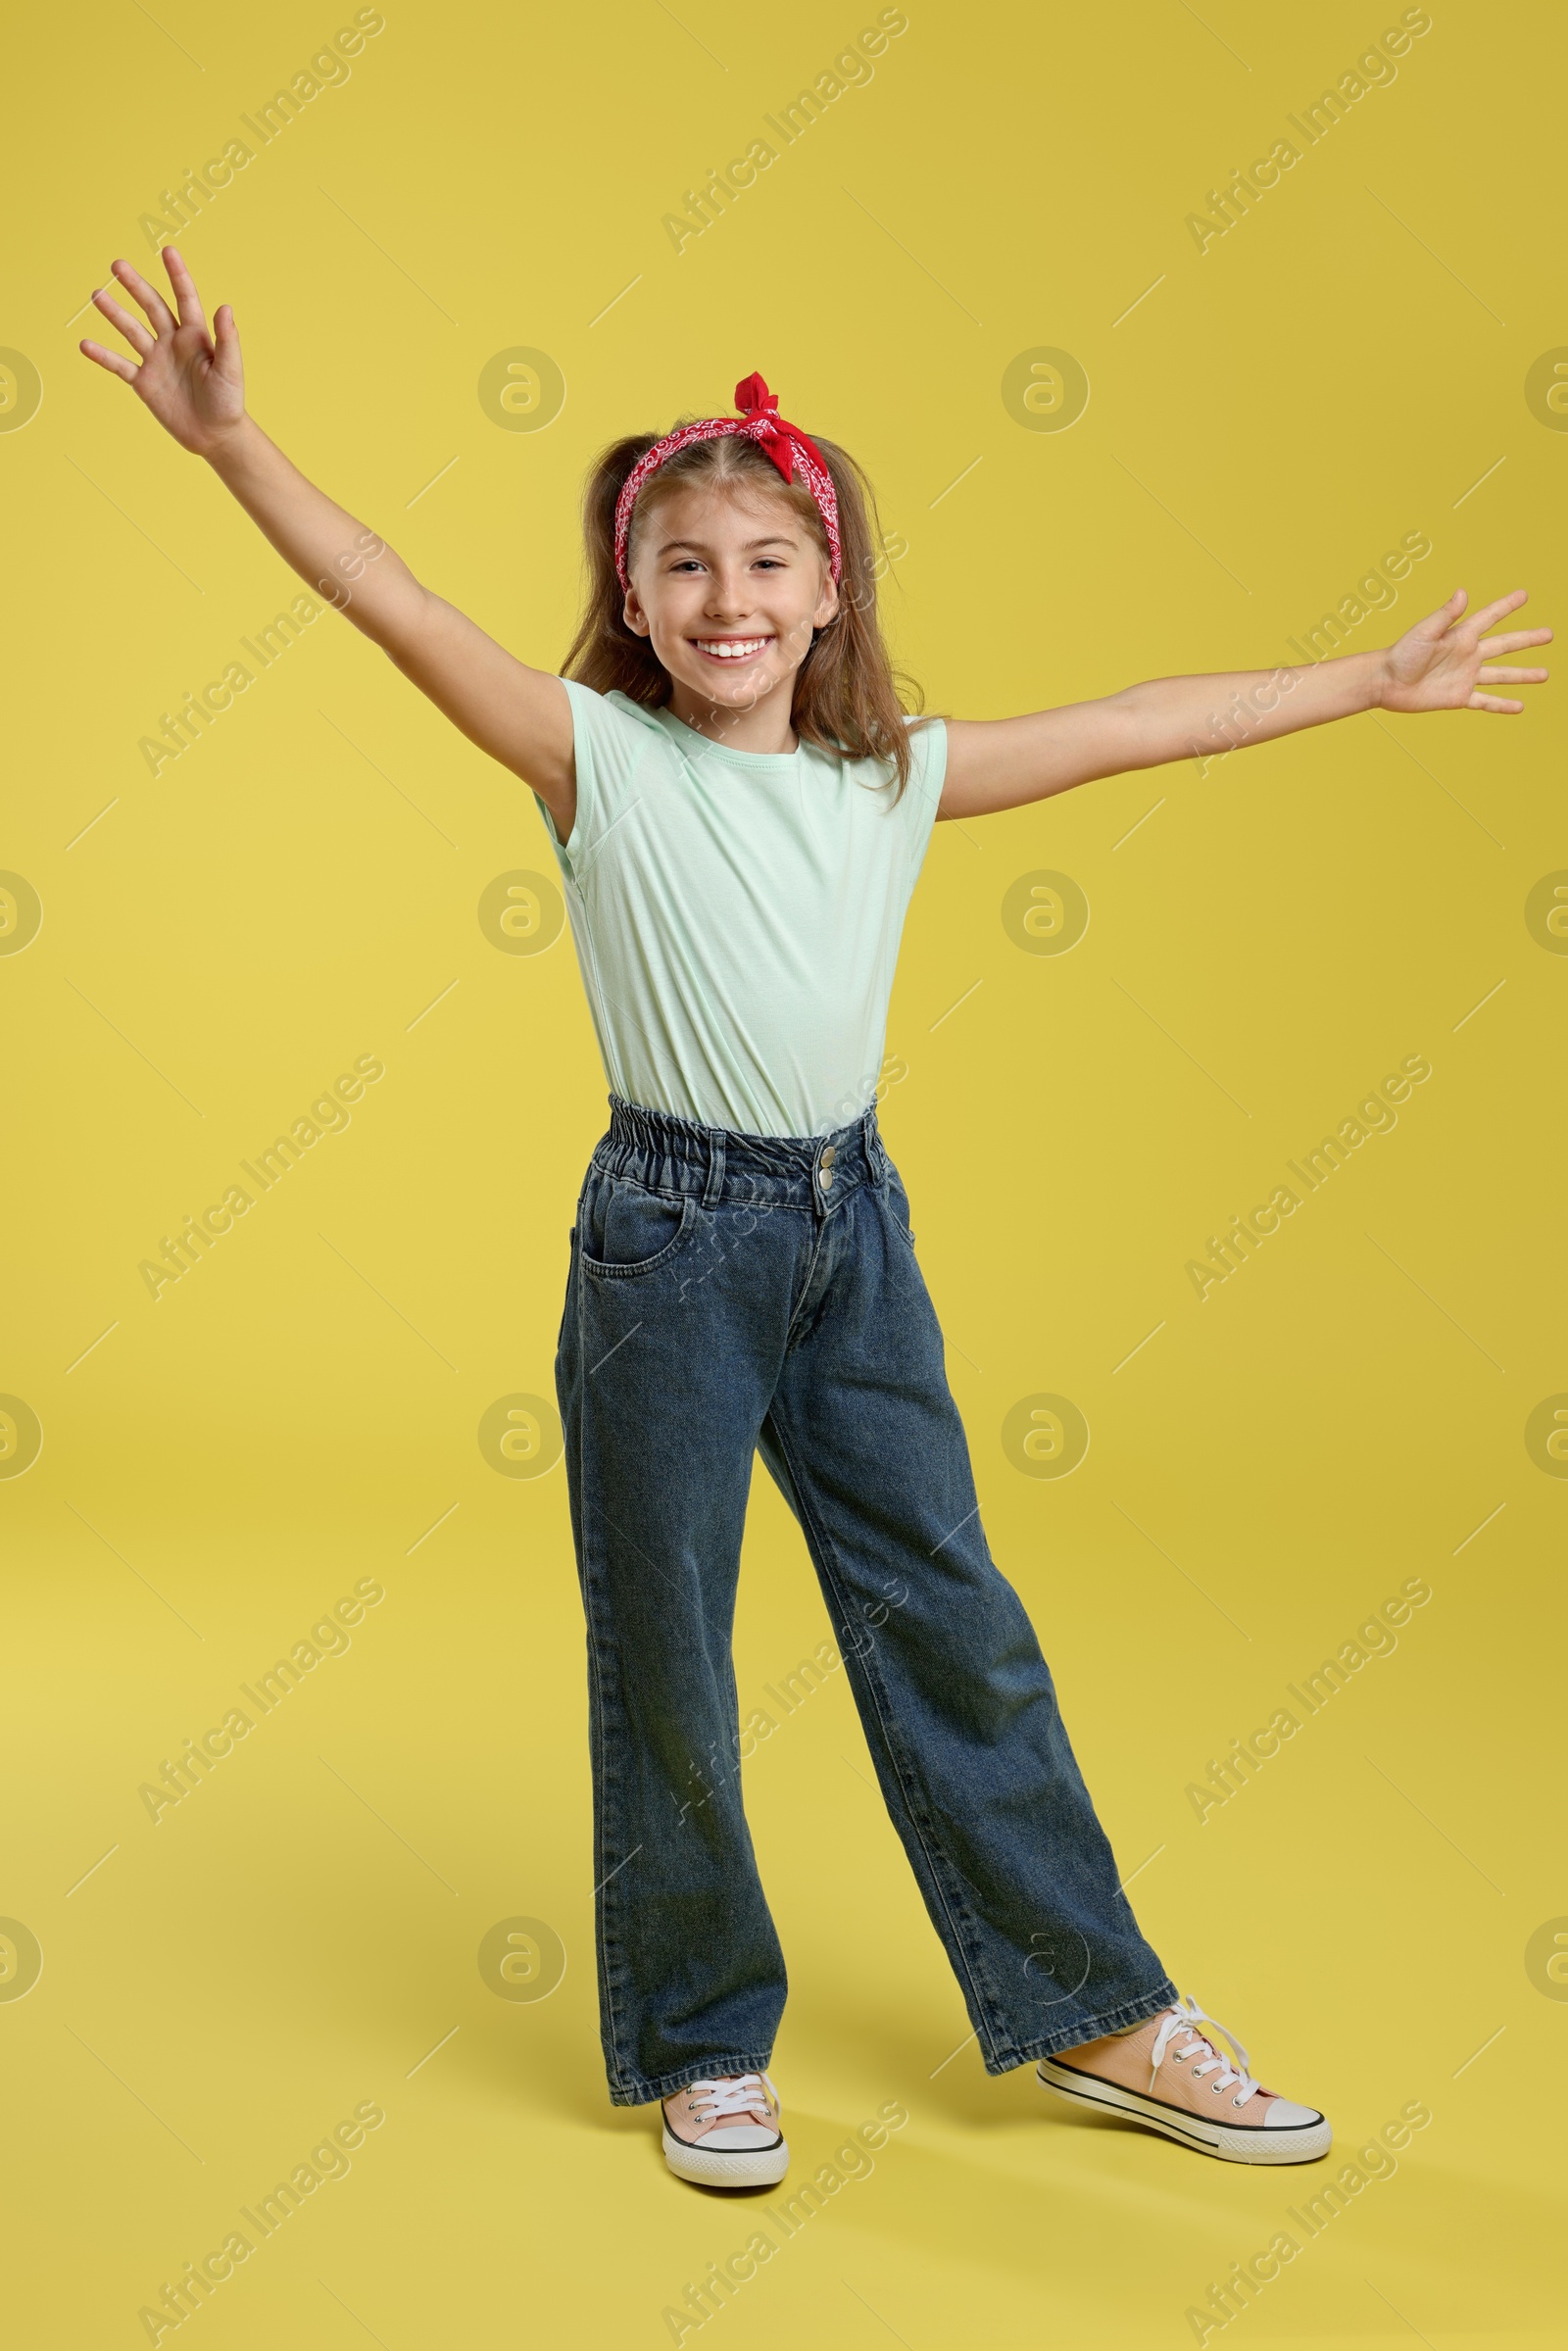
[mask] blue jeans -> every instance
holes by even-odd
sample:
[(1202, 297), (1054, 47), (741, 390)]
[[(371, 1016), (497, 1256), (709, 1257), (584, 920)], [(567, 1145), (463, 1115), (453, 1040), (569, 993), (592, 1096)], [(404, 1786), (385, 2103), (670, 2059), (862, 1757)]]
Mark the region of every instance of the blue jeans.
[(737, 1136), (612, 1099), (612, 1127), (593, 1154), (578, 1204), (557, 1371), (576, 1553), (586, 1614), (595, 1809), (597, 1938), (602, 2037), (614, 2104), (663, 2098), (697, 2078), (765, 2069), (786, 1996), (786, 1973), (743, 1813), (731, 1628), (753, 1456), (759, 1450), (800, 1523), (818, 1575), (885, 1800), (961, 1988), (987, 2071), (998, 2074), (1155, 2015), (1177, 1992), (1135, 1922), (1062, 1725), (1052, 1680), (1022, 1603), (991, 1560), (937, 1321), (913, 1249), (906, 1198), (870, 1111), (831, 1136), (799, 1140)]

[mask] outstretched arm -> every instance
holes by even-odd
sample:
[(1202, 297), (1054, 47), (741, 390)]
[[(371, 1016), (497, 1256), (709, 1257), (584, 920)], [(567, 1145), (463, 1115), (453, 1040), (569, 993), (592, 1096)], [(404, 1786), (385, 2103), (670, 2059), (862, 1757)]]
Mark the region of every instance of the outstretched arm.
[(125, 381), (180, 446), (204, 458), (271, 543), (311, 588), (335, 606), (477, 745), (527, 782), (547, 807), (561, 840), (569, 838), (575, 811), (573, 742), (569, 701), (559, 678), (521, 662), (449, 603), (424, 587), (392, 550), (311, 483), (246, 414), (239, 344), (230, 306), (220, 307), (210, 335), (193, 279), (174, 247), (163, 249), (175, 309), (124, 260), (113, 264), (114, 277), (145, 314), (146, 325), (103, 289), (93, 302), (131, 346), (135, 362), (89, 339), (79, 346), (86, 357)]
[(1292, 668), (1167, 678), (1140, 683), (1109, 697), (1007, 720), (950, 722), (948, 760), (939, 817), (961, 818), (1024, 805), (1099, 778), (1193, 757), (1203, 759), (1374, 708), (1408, 713), (1464, 708), (1515, 715), (1525, 705), (1486, 689), (1544, 682), (1545, 669), (1495, 665), (1501, 658), (1551, 641), (1550, 629), (1486, 633), (1527, 601), (1526, 590), (1513, 591), (1466, 618), (1467, 593), (1459, 588), (1444, 607), (1417, 623), (1392, 647)]

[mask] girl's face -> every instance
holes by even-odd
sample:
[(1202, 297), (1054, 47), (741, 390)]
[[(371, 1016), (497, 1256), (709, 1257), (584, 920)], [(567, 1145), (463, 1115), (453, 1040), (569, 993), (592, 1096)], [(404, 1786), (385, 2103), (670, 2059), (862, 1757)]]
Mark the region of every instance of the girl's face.
[(623, 612), (628, 625), (646, 638), (675, 686), (674, 707), (750, 710), (777, 692), (786, 710), (793, 701), (793, 677), (809, 650), (814, 629), (826, 625), (839, 607), (826, 561), (786, 499), (727, 487), (691, 485), (662, 498), (642, 523)]

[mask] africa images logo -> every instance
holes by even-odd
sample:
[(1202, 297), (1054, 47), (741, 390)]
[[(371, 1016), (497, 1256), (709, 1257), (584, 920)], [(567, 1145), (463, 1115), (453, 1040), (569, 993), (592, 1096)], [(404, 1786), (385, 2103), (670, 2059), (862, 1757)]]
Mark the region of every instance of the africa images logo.
[(1424, 1084), (1433, 1072), (1430, 1060), (1422, 1053), (1411, 1053), (1356, 1105), (1355, 1115), (1347, 1117), (1313, 1149), (1302, 1153), (1304, 1165), (1294, 1159), (1285, 1162), (1300, 1191), (1284, 1182), (1276, 1186), (1269, 1200), (1253, 1208), (1248, 1217), (1231, 1214), (1227, 1233), (1207, 1237), (1208, 1260), (1189, 1259), (1185, 1268), (1200, 1300), (1205, 1300), (1210, 1290), (1236, 1274), (1266, 1239), (1282, 1229), (1283, 1220), (1294, 1215), (1307, 1197), (1323, 1188), (1374, 1133), (1391, 1133), (1398, 1122), (1396, 1106), (1409, 1101), (1414, 1085)]

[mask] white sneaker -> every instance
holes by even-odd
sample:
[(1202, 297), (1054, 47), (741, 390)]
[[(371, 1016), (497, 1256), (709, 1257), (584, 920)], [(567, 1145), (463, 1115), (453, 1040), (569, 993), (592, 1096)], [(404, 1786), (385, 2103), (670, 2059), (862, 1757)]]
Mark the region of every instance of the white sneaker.
[(781, 2109), (775, 2088), (766, 2074), (749, 2073), (742, 2076), (698, 2080), (662, 2102), (664, 2158), (671, 2171), (688, 2181), (718, 2187), (748, 2187), (774, 2184), (785, 2177), (790, 2154), (781, 2131)]
[[(1222, 2160), (1254, 2164), (1292, 2164), (1316, 2160), (1327, 2153), (1332, 2143), (1331, 2126), (1321, 2113), (1275, 2094), (1250, 2077), (1247, 2051), (1233, 2035), (1187, 1997), (1129, 2034), (1105, 2037), (1038, 2062), (1041, 2083), (1069, 2103), (1119, 2116)], [(1236, 2062), (1221, 2055), (1196, 2028), (1205, 2024), (1229, 2043)]]

